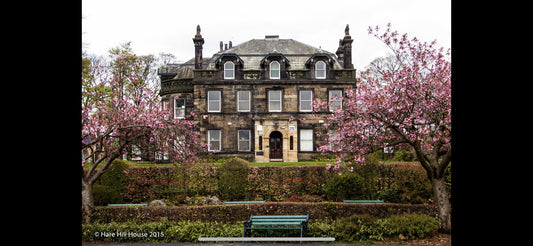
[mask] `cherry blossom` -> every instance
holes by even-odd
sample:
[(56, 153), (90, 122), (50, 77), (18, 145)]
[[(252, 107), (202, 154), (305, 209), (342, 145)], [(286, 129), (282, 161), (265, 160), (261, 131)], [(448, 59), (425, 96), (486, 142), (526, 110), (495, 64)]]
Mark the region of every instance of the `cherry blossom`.
[(82, 77), (82, 124), (81, 136), (82, 166), (91, 161), (91, 165), (86, 172), (82, 172), (82, 203), (86, 212), (90, 212), (92, 204), (92, 185), (108, 168), (114, 160), (122, 156), (128, 147), (142, 143), (148, 144), (154, 149), (168, 156), (171, 161), (187, 165), (195, 163), (199, 160), (198, 153), (206, 151), (205, 144), (201, 144), (199, 140), (199, 132), (193, 129), (192, 113), (183, 119), (173, 119), (171, 110), (164, 110), (156, 92), (150, 90), (140, 75), (143, 69), (141, 61), (135, 55), (131, 54), (128, 43), (125, 48), (114, 52), (114, 60), (111, 64), (111, 72), (96, 71), (100, 74), (99, 79)]
[[(364, 165), (366, 156), (385, 147), (404, 146), (411, 148), (416, 154), (418, 160), (425, 170), (434, 187), (435, 197), (439, 206), (440, 229), (445, 232), (449, 232), (451, 227), (451, 210), (443, 179), (444, 171), (451, 159), (451, 130), (451, 74), (450, 49), (436, 48), (436, 40), (430, 43), (422, 42), (415, 38), (409, 39), (407, 34), (399, 35), (397, 31), (391, 31), (390, 22), (382, 33), (379, 27), (369, 27), (369, 34), (380, 40), (391, 49), (397, 65), (394, 70), (389, 66), (378, 65), (373, 69), (367, 69), (359, 73), (355, 88), (348, 88), (343, 99), (343, 106), (336, 109), (327, 119), (327, 128), (335, 130), (328, 133), (329, 143), (319, 147), (319, 151), (336, 153), (338, 159)], [(312, 104), (315, 111), (325, 110), (329, 105), (316, 99)]]

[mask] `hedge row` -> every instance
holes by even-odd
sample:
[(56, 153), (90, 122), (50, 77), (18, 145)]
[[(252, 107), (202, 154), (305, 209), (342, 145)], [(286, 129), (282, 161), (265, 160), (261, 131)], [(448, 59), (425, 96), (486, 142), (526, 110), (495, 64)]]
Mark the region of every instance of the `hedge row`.
[(289, 202), (269, 202), (261, 204), (237, 205), (216, 205), (194, 206), (158, 206), (136, 207), (96, 207), (95, 211), (92, 217), (91, 223), (103, 223), (133, 221), (143, 222), (172, 221), (214, 221), (231, 223), (235, 222), (248, 220), (251, 214), (262, 215), (305, 214), (310, 214), (310, 220), (333, 220), (349, 217), (353, 215), (357, 215), (366, 214), (377, 217), (388, 217), (395, 214), (415, 213), (420, 214), (424, 214), (433, 217), (437, 214), (437, 208), (433, 205), (411, 204), (393, 204), (389, 203), (377, 204), (363, 204), (343, 203), (323, 202), (319, 203), (309, 202), (301, 202), (297, 203)]
[[(275, 167), (252, 167), (247, 178), (249, 184), (243, 200), (264, 200), (276, 202), (289, 201), (311, 202), (332, 201), (342, 201), (342, 196), (351, 196), (344, 199), (380, 199), (393, 203), (409, 203), (418, 204), (427, 203), (432, 194), (431, 185), (426, 176), (425, 172), (419, 165), (405, 164), (383, 165), (379, 164), (356, 169), (353, 173), (343, 170), (343, 176), (339, 177), (338, 171), (328, 170), (323, 166)], [(126, 166), (126, 170), (103, 174), (114, 175), (117, 182), (97, 183), (95, 189), (95, 205), (104, 205), (111, 203), (146, 203), (156, 199), (165, 199), (169, 205), (185, 204), (193, 196), (212, 196), (223, 197), (222, 190), (218, 187), (219, 177), (218, 168), (210, 166), (198, 166), (189, 168), (179, 167), (131, 167)], [(353, 194), (345, 194), (337, 192), (342, 190), (361, 191)], [(341, 185), (334, 184), (329, 186), (333, 181)], [(121, 187), (115, 187), (118, 182)]]

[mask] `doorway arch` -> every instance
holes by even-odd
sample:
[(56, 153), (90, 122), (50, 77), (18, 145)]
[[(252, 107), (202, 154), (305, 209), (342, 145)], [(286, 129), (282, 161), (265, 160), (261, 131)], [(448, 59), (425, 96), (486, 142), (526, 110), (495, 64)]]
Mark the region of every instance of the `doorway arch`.
[(274, 131), (270, 133), (269, 138), (270, 158), (271, 159), (283, 159), (283, 136), (281, 132), (277, 131)]

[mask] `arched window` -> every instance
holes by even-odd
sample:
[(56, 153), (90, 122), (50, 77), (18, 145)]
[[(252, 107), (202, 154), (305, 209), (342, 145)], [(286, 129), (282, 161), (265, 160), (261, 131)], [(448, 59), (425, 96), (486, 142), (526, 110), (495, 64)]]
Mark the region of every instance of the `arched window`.
[(229, 61), (224, 63), (224, 79), (235, 79), (235, 66), (233, 62)]
[(315, 78), (318, 79), (326, 79), (326, 66), (325, 62), (321, 61), (318, 61), (315, 65)]
[(270, 79), (280, 79), (280, 63), (276, 61), (274, 61), (270, 63)]

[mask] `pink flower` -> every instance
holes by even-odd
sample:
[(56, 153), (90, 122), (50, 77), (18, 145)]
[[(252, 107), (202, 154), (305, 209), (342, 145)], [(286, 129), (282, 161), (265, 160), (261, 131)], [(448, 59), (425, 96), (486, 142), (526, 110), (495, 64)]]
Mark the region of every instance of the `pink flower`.
[(126, 174), (129, 174), (129, 170), (126, 169), (122, 171)]
[(330, 169), (332, 165), (328, 163), (327, 165), (326, 163), (326, 170), (330, 170)]

